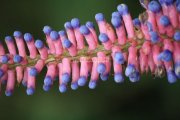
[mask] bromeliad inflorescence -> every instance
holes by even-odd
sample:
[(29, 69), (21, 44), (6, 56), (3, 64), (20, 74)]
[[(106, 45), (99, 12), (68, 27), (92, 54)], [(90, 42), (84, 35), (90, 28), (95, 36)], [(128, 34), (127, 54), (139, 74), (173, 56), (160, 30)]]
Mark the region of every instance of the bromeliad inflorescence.
[(111, 70), (113, 67), (114, 75), (113, 73), (115, 83), (124, 83), (124, 76), (129, 77), (130, 82), (136, 82), (140, 80), (140, 74), (146, 73), (150, 71), (156, 77), (161, 77), (166, 74), (169, 83), (175, 83), (180, 77), (180, 0), (162, 0), (156, 1), (140, 0), (141, 5), (146, 9), (144, 13), (140, 14), (138, 18), (132, 19), (127, 6), (125, 4), (121, 4), (117, 7), (117, 11), (113, 12), (112, 15), (111, 24), (107, 22), (103, 14), (99, 13), (94, 16), (99, 29), (100, 34), (98, 35), (92, 22), (88, 22), (84, 25), (81, 25), (79, 19), (75, 18), (70, 21), (65, 23), (65, 29), (58, 32), (53, 30), (50, 26), (44, 26), (43, 32), (45, 33), (47, 46), (42, 40), (34, 40), (33, 36), (29, 33), (22, 34), (21, 32), (17, 31), (14, 32), (14, 38), (7, 36), (5, 38), (5, 42), (7, 46), (9, 53), (6, 53), (2, 43), (0, 43), (0, 85), (2, 84), (6, 85), (5, 96), (11, 96), (14, 90), (16, 79), (18, 84), (22, 83), (27, 89), (26, 91), (27, 95), (32, 95), (35, 91), (36, 76), (40, 73), (45, 66), (47, 67), (47, 72), (44, 79), (44, 83), (43, 87), (44, 91), (49, 91), (58, 75), (59, 81), (59, 90), (62, 94), (67, 91), (67, 86), (70, 84), (72, 90), (76, 90), (79, 86), (84, 86), (88, 83), (89, 89), (95, 89), (99, 79), (106, 81), (111, 74)]

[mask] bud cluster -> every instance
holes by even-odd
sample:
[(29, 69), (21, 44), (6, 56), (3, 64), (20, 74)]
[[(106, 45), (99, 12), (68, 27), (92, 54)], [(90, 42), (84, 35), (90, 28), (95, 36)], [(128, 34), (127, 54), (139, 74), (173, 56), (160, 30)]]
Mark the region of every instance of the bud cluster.
[(98, 83), (98, 80), (106, 81), (110, 75), (114, 75), (114, 81), (119, 84), (124, 82), (125, 76), (128, 77), (131, 82), (136, 82), (140, 80), (140, 75), (149, 72), (156, 77), (163, 77), (166, 72), (167, 79), (169, 83), (175, 83), (180, 77), (180, 0), (158, 0), (160, 1), (139, 0), (141, 4), (145, 8), (145, 12), (139, 15), (139, 17), (133, 20), (130, 13), (127, 5), (123, 4), (118, 5), (117, 11), (113, 12), (112, 15), (111, 24), (106, 21), (105, 16), (101, 13), (95, 14), (95, 19), (99, 29), (100, 34), (98, 36), (93, 22), (88, 21), (85, 25), (81, 25), (79, 18), (74, 18), (70, 21), (64, 24), (65, 30), (61, 30), (58, 32), (54, 30), (49, 26), (44, 26), (43, 31), (46, 37), (46, 44), (40, 39), (35, 40), (32, 34), (28, 33), (23, 34), (19, 31), (15, 31), (13, 35), (15, 37), (7, 36), (4, 38), (8, 49), (8, 53), (5, 52), (5, 49), (2, 43), (0, 43), (0, 85), (6, 85), (5, 96), (12, 96), (16, 82), (25, 86), (27, 95), (33, 95), (35, 91), (37, 75), (41, 72), (44, 67), (47, 67), (47, 71), (44, 79), (44, 83), (43, 87), (44, 91), (49, 91), (57, 79), (59, 80), (59, 91), (62, 93), (66, 92), (70, 83), (71, 90), (75, 90), (79, 87), (85, 86), (88, 82), (89, 89), (95, 89)]

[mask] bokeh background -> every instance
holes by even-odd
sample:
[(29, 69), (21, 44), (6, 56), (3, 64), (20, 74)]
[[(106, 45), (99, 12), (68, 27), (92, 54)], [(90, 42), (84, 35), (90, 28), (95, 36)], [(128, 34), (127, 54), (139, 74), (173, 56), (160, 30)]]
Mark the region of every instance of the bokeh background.
[[(68, 120), (119, 120), (119, 119), (126, 120), (138, 119), (155, 120), (171, 120), (180, 119), (180, 81), (173, 85), (168, 84), (166, 78), (156, 79), (149, 75), (143, 75), (141, 81), (135, 84), (131, 83), (126, 79), (125, 83), (120, 85), (114, 83), (113, 78), (111, 78), (106, 82), (100, 82), (99, 86), (94, 90), (90, 90), (86, 87), (81, 88), (76, 91), (69, 90), (66, 94), (60, 94), (58, 90), (58, 82), (56, 82), (51, 91), (47, 93), (42, 90), (43, 80), (45, 73), (45, 69), (44, 72), (38, 76), (36, 92), (34, 96), (27, 96), (25, 92), (26, 89), (21, 86), (16, 88), (14, 95), (11, 97), (5, 97), (4, 91), (0, 97), (0, 120), (10, 120), (14, 119), (21, 120), (53, 120), (57, 119)], [(0, 40), (4, 41), (4, 37), (7, 35), (12, 35), (14, 30), (19, 30), (23, 32), (31, 32), (36, 39), (45, 39), (42, 31), (43, 25), (50, 25), (56, 30), (62, 30), (65, 22), (72, 19), (73, 17), (77, 17), (81, 19), (81, 23), (84, 23), (89, 20), (94, 22), (94, 15), (99, 12), (104, 13), (108, 21), (110, 21), (111, 13), (116, 10), (117, 5), (121, 3), (125, 3), (129, 5), (129, 8), (132, 14), (133, 18), (143, 11), (139, 4), (138, 0), (11, 0), (1, 0), (0, 7)]]

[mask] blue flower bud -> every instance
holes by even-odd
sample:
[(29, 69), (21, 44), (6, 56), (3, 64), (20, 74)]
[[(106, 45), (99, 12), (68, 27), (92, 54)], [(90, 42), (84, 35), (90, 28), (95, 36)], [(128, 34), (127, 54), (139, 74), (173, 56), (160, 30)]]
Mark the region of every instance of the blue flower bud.
[(109, 74), (100, 74), (100, 77), (102, 81), (107, 81), (109, 77)]
[(47, 86), (48, 86), (52, 85), (53, 81), (51, 77), (50, 76), (46, 76), (44, 80), (44, 84)]
[(5, 39), (5, 41), (9, 42), (13, 42), (13, 38), (10, 36), (6, 36)]
[(151, 40), (153, 44), (154, 42), (154, 44), (158, 42), (159, 42), (159, 36), (157, 32), (152, 31), (151, 33), (150, 31)]
[(169, 16), (162, 16), (160, 19), (160, 23), (164, 26), (166, 27), (170, 25), (170, 21), (168, 17)]
[(155, 13), (157, 13), (161, 11), (161, 7), (159, 3), (158, 2), (153, 0), (154, 1), (149, 2), (148, 7), (149, 10)]
[(116, 11), (112, 13), (112, 18), (115, 17), (121, 18), (121, 16), (119, 12), (117, 11)]
[(62, 30), (58, 32), (60, 36), (66, 36), (66, 32), (63, 30)]
[(73, 29), (73, 28), (70, 22), (66, 22), (64, 25), (65, 29)]
[(23, 59), (21, 56), (17, 55), (15, 55), (13, 59), (14, 62), (17, 63), (21, 63)]
[(6, 90), (5, 93), (6, 96), (8, 97), (12, 96), (13, 92), (12, 90)]
[(87, 23), (86, 21), (86, 26), (89, 28), (93, 28), (94, 30), (95, 27), (93, 22), (88, 21)]
[(73, 45), (72, 44), (70, 40), (66, 39), (67, 40), (64, 40), (62, 44), (63, 44), (63, 47), (68, 49), (69, 48)]
[(44, 26), (43, 31), (46, 35), (50, 35), (50, 34), (52, 30), (53, 29), (49, 26)]
[(70, 81), (70, 77), (69, 73), (64, 73), (62, 76), (62, 82), (64, 83), (68, 83)]
[(104, 21), (105, 19), (103, 14), (101, 13), (99, 13), (95, 15), (96, 22), (97, 21)]
[(91, 89), (95, 89), (97, 85), (96, 81), (90, 81), (89, 84), (89, 88)]
[(14, 31), (13, 36), (17, 38), (18, 38), (22, 37), (22, 33), (19, 31)]
[(165, 50), (161, 53), (160, 54), (158, 57), (159, 60), (163, 60), (165, 62), (170, 62), (172, 60), (173, 56), (172, 57), (172, 52), (168, 50)]
[(47, 92), (50, 90), (51, 86), (49, 85), (43, 85), (43, 90)]
[(10, 58), (6, 55), (3, 55), (1, 58), (1, 62), (4, 64), (8, 63), (9, 59)]
[(136, 69), (134, 65), (130, 64), (126, 67), (125, 74), (128, 78), (130, 75), (135, 73), (136, 71)]
[(174, 40), (176, 41), (180, 41), (180, 31), (176, 31), (174, 35)]
[(175, 83), (177, 80), (175, 73), (172, 71), (171, 71), (167, 72), (168, 83), (169, 82), (171, 84)]
[(71, 84), (71, 89), (73, 90), (77, 90), (78, 88), (78, 84), (79, 83), (75, 82)]
[(78, 80), (78, 85), (82, 87), (83, 85), (84, 87), (87, 81), (87, 78), (85, 76), (81, 76)]
[(122, 19), (119, 17), (112, 17), (111, 21), (112, 25), (116, 28), (118, 28), (122, 26)]
[(97, 68), (97, 72), (100, 74), (103, 74), (106, 70), (106, 65), (104, 63), (100, 63)]
[(29, 33), (25, 33), (24, 36), (24, 40), (27, 42), (31, 42), (33, 40), (33, 36)]
[(124, 78), (122, 74), (120, 73), (116, 73), (114, 76), (114, 81), (117, 83), (123, 83), (124, 82)]
[(34, 67), (32, 68), (31, 68), (29, 72), (30, 76), (35, 76), (33, 77), (37, 76), (38, 72), (38, 70)]
[(134, 26), (136, 26), (140, 27), (141, 26), (141, 22), (140, 22), (139, 18), (135, 18), (133, 21)]
[(108, 34), (102, 33), (99, 35), (99, 38), (100, 42), (105, 43), (109, 41), (109, 37), (106, 35)]
[(129, 76), (129, 80), (134, 83), (134, 82), (138, 82), (140, 80), (140, 76), (139, 72), (135, 72)]
[(114, 58), (116, 63), (120, 64), (124, 64), (125, 60), (123, 54), (120, 52), (116, 52)]
[(119, 4), (121, 5), (118, 5), (117, 9), (121, 16), (122, 15), (127, 15), (129, 13), (128, 6), (124, 4)]
[(44, 46), (44, 44), (42, 40), (36, 40), (35, 43), (35, 47), (38, 49), (42, 49)]
[(164, 1), (167, 6), (171, 5), (176, 1), (174, 0), (164, 0)]
[(26, 92), (27, 96), (28, 94), (29, 96), (34, 94), (35, 90), (33, 87), (29, 87), (31, 88), (27, 88)]
[(59, 86), (59, 90), (61, 93), (65, 93), (67, 91), (67, 87), (66, 84), (62, 84)]
[(90, 31), (85, 25), (82, 25), (80, 28), (80, 30), (81, 34), (86, 35), (87, 35), (91, 32)]
[(78, 18), (74, 18), (71, 20), (71, 24), (73, 28), (79, 28), (80, 26), (80, 20)]
[(51, 39), (55, 41), (59, 39), (59, 35), (58, 32), (54, 31), (51, 31), (50, 35)]

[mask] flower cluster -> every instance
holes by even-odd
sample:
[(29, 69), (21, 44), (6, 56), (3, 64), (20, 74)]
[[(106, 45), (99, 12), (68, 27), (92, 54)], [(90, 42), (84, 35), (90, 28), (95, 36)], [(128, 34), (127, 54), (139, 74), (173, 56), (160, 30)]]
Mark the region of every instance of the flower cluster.
[(133, 20), (126, 4), (118, 4), (117, 11), (113, 12), (112, 15), (111, 24), (106, 21), (105, 16), (101, 13), (96, 14), (95, 17), (100, 33), (98, 36), (93, 23), (89, 21), (83, 26), (78, 18), (74, 18), (70, 21), (64, 24), (65, 29), (58, 32), (54, 30), (49, 26), (46, 26), (42, 29), (46, 37), (46, 44), (41, 40), (35, 40), (33, 36), (29, 33), (22, 34), (20, 31), (15, 31), (13, 35), (15, 37), (7, 36), (4, 38), (8, 49), (8, 53), (5, 52), (5, 49), (2, 43), (0, 43), (0, 85), (6, 85), (5, 96), (12, 96), (16, 82), (28, 88), (26, 91), (27, 95), (33, 95), (35, 91), (36, 77), (41, 72), (44, 67), (47, 67), (47, 72), (44, 79), (44, 83), (43, 87), (44, 91), (49, 91), (58, 77), (59, 83), (59, 91), (62, 93), (66, 92), (69, 84), (70, 84), (72, 90), (76, 90), (79, 87), (84, 86), (88, 83), (89, 89), (95, 89), (99, 79), (106, 81), (111, 74), (112, 69), (115, 83), (123, 83), (126, 75), (132, 83), (140, 80), (140, 74), (150, 72), (157, 77), (162, 77), (165, 72), (169, 83), (175, 83), (180, 77), (180, 0), (162, 0), (156, 1), (140, 0), (141, 5), (145, 8), (145, 12), (139, 15), (139, 17)]

